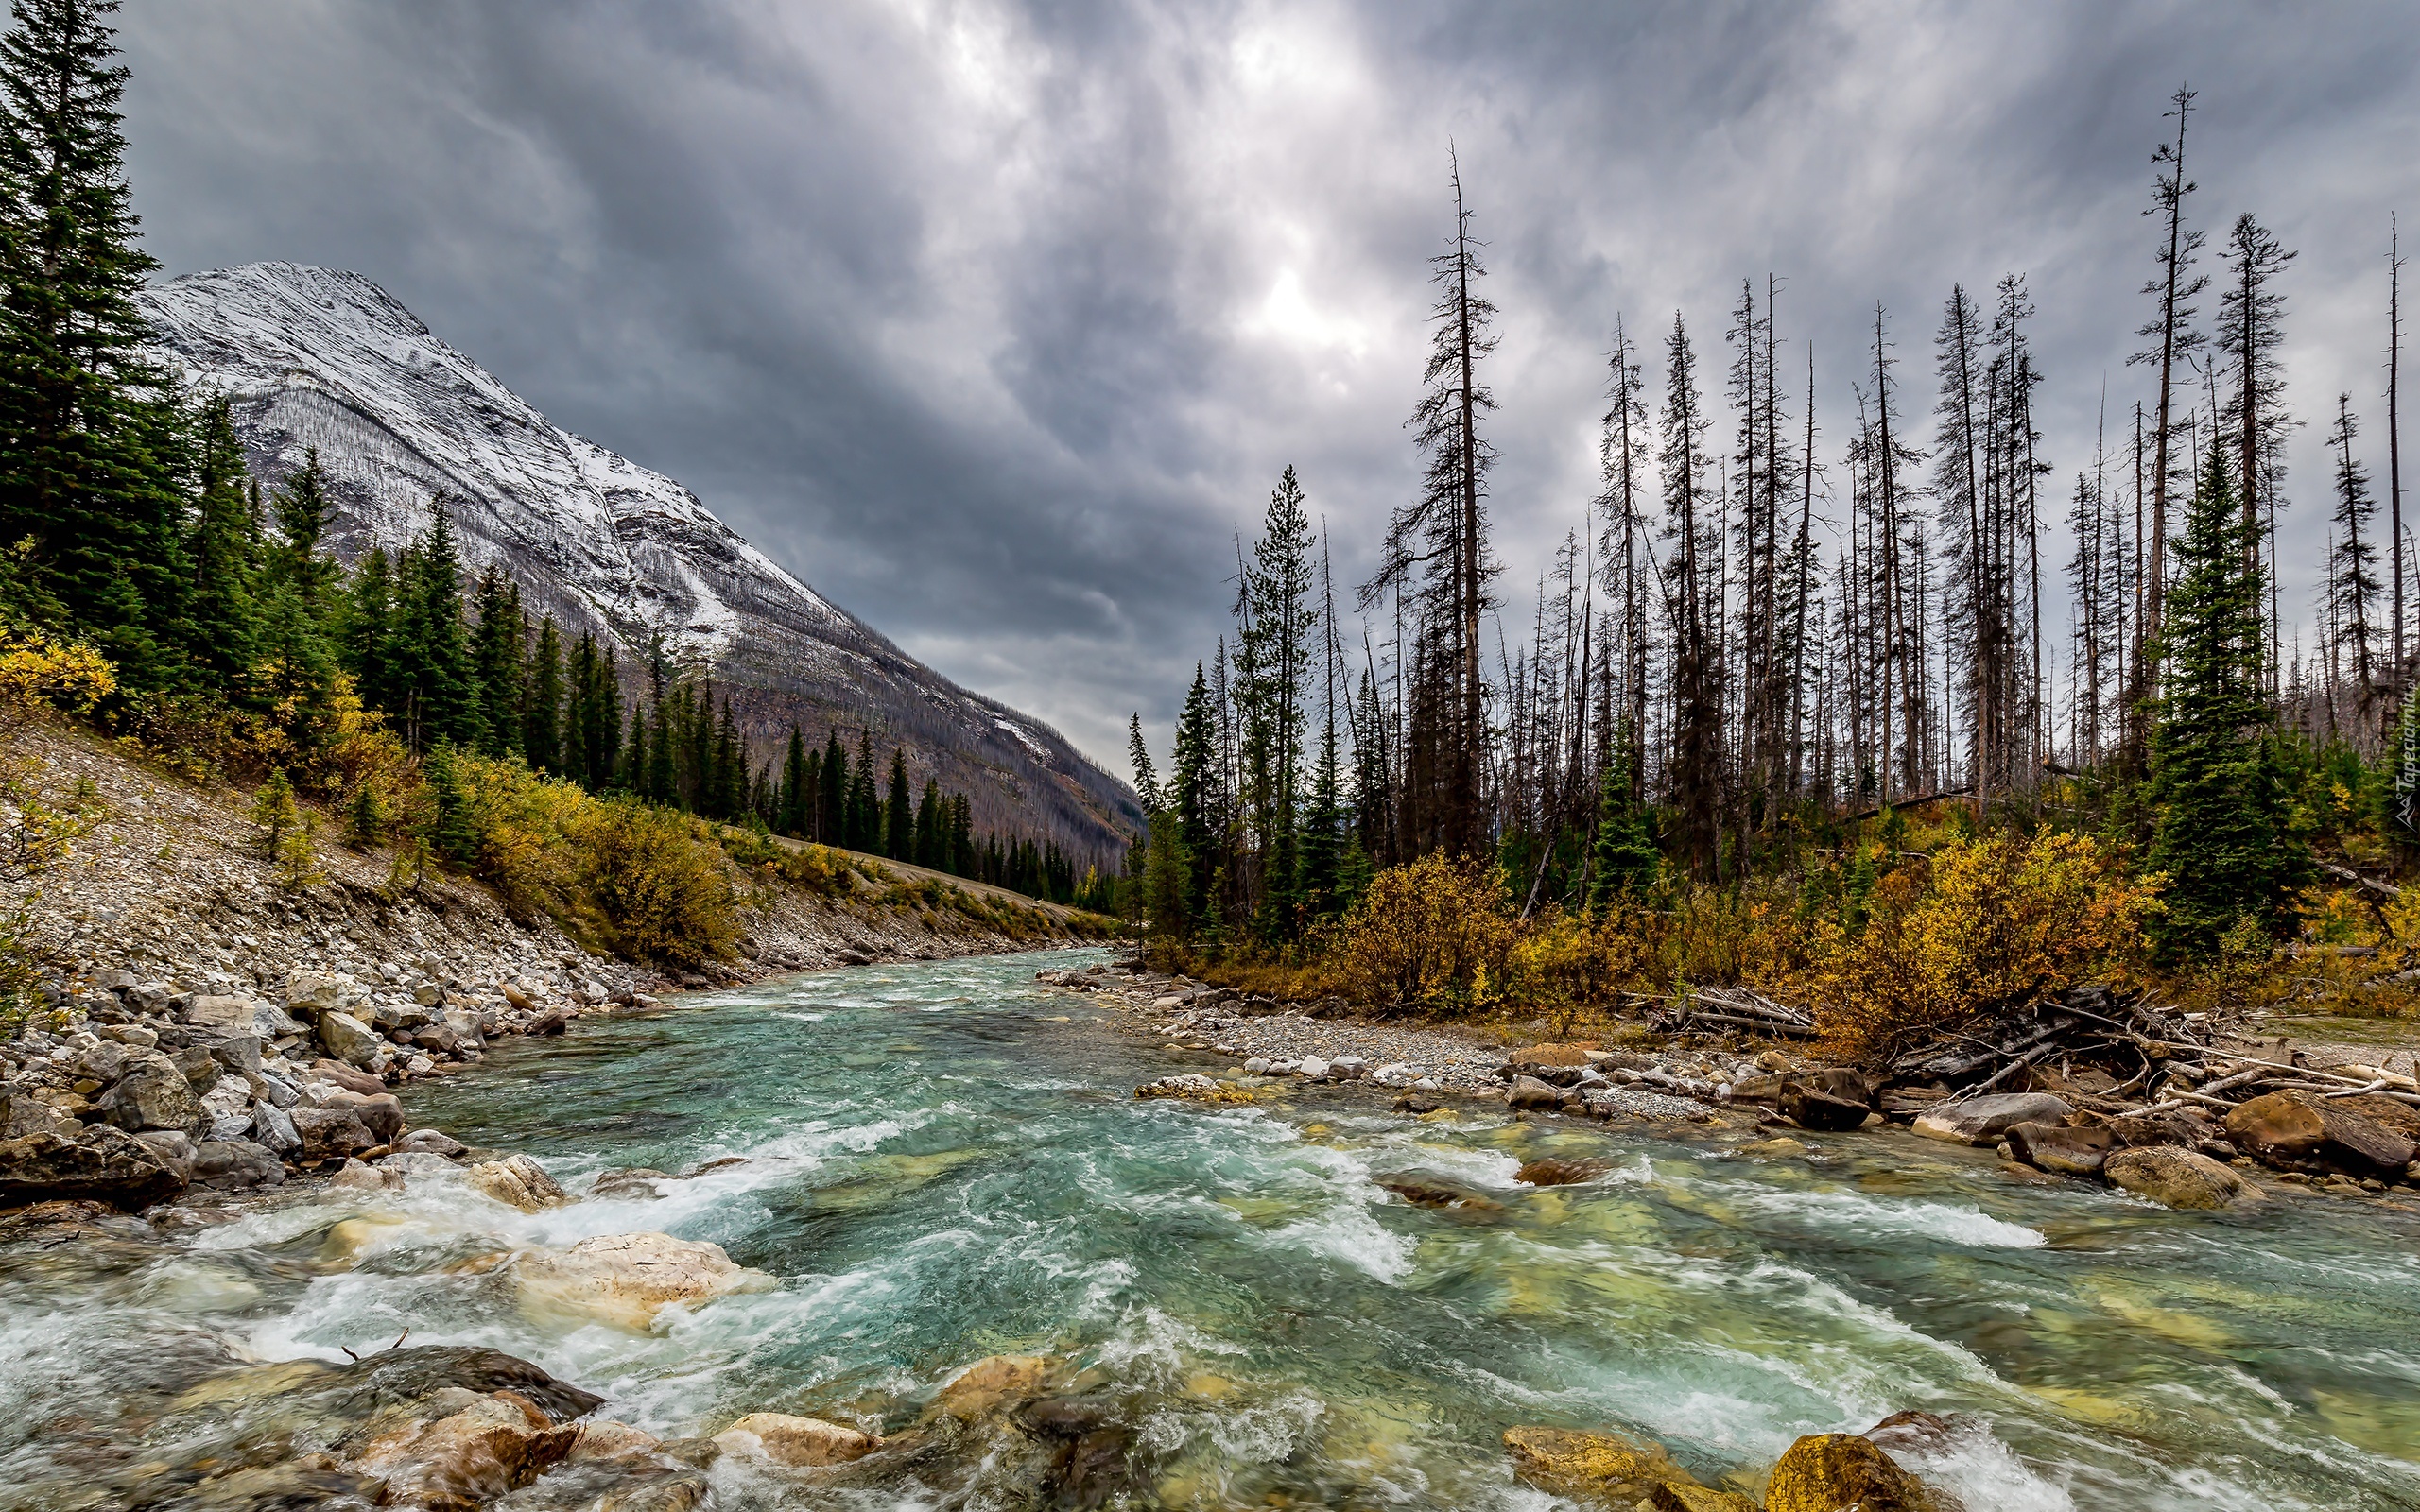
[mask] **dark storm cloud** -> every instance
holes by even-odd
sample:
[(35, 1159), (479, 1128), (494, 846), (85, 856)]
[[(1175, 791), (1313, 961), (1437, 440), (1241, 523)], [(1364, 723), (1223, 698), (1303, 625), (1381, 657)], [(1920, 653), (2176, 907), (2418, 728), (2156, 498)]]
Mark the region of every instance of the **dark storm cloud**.
[(2196, 218), (2213, 233), (2250, 208), (2296, 247), (2288, 358), (2298, 412), (2288, 592), (2305, 595), (2322, 533), (2321, 413), (2341, 387), (2376, 417), (2386, 214), (2415, 203), (2414, 30), (2394, 7), (1591, 5), (634, 4), (130, 0), (124, 17), (137, 205), (170, 272), (281, 257), (362, 271), (562, 423), (683, 481), (779, 560), (956, 678), (1038, 713), (1113, 761), (1127, 708), (1164, 716), (1220, 627), (1236, 549), (1285, 463), (1299, 465), (1350, 581), (1415, 465), (1404, 431), (1425, 343), (1426, 259), (1447, 229), (1446, 148), (1459, 149), (1503, 312), (1496, 488), (1511, 615), (1591, 491), (1602, 354), (1618, 314), (1649, 353), (1683, 309), (1711, 380), (1740, 280), (1781, 275), (1783, 337), (1817, 345), (1820, 420), (1835, 455), (1876, 301), (1888, 305), (1913, 410), (1928, 403), (1930, 330), (1948, 287), (2025, 270), (2037, 306), (2047, 450), (2063, 478), (2086, 460), (2104, 378), (2115, 416), (2144, 391), (2130, 351), (2152, 243), (2140, 211), (2164, 97), (2183, 78), (2204, 92), (2192, 144)]

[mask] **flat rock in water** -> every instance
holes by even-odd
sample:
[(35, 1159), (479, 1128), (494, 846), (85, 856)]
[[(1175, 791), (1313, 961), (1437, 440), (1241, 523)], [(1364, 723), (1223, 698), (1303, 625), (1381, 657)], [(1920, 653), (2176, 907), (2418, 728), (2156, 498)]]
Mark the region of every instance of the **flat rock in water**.
[(463, 1175), (474, 1188), (499, 1201), (529, 1212), (565, 1204), (569, 1199), (554, 1179), (528, 1156), (516, 1154), (496, 1160), (478, 1163), (466, 1168)]
[(856, 1461), (881, 1447), (882, 1439), (855, 1429), (816, 1418), (771, 1413), (748, 1414), (722, 1434), (715, 1435), (715, 1441), (727, 1452), (758, 1457), (786, 1468), (821, 1467)]
[(2257, 1194), (2237, 1171), (2195, 1151), (2170, 1145), (2120, 1150), (2108, 1156), (2100, 1173), (2115, 1186), (2173, 1209), (2217, 1211), (2257, 1199)]
[(2072, 1121), (2074, 1110), (2066, 1101), (2048, 1092), (1992, 1094), (1936, 1104), (1913, 1121), (1914, 1132), (1927, 1137), (1970, 1144), (1996, 1143), (2010, 1127), (2021, 1123), (2065, 1125)]
[(514, 1257), (513, 1269), (526, 1296), (545, 1304), (592, 1314), (635, 1332), (647, 1332), (661, 1310), (676, 1303), (695, 1305), (736, 1292), (769, 1290), (776, 1282), (769, 1275), (735, 1264), (717, 1244), (680, 1240), (659, 1232), (592, 1236), (562, 1250), (524, 1251)]
[(1545, 1159), (1525, 1163), (1514, 1174), (1514, 1181), (1534, 1186), (1549, 1186), (1583, 1183), (1594, 1179), (1612, 1167), (1612, 1162), (1605, 1160)]
[(1852, 1130), (1861, 1127), (1871, 1109), (1863, 1101), (1849, 1101), (1808, 1087), (1793, 1086), (1783, 1091), (1778, 1103), (1779, 1110), (1802, 1127), (1812, 1131), (1834, 1132)]
[(1669, 1459), (1660, 1445), (1611, 1431), (1590, 1432), (1541, 1427), (1517, 1427), (1504, 1431), (1502, 1441), (1519, 1479), (1554, 1495), (1627, 1506), (1648, 1497), (1666, 1483), (1695, 1485), (1695, 1478)]
[(69, 1139), (45, 1131), (0, 1142), (0, 1208), (54, 1200), (87, 1200), (132, 1211), (175, 1194), (184, 1187), (188, 1177), (166, 1156), (119, 1128), (92, 1125)]
[(942, 1387), (935, 1404), (943, 1416), (963, 1419), (981, 1417), (1003, 1406), (1041, 1396), (1049, 1374), (1051, 1361), (1042, 1356), (993, 1355), (977, 1361), (952, 1376)]

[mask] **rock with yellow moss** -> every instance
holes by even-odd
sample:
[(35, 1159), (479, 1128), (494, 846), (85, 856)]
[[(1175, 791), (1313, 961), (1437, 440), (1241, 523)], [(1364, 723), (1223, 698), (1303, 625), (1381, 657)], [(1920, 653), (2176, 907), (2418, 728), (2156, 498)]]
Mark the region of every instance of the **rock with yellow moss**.
[(1962, 1512), (1955, 1500), (1927, 1487), (1870, 1439), (1855, 1435), (1829, 1434), (1803, 1436), (1793, 1443), (1773, 1468), (1766, 1498), (1766, 1512)]
[(1554, 1495), (1631, 1508), (1667, 1484), (1695, 1486), (1695, 1478), (1671, 1461), (1660, 1445), (1611, 1432), (1589, 1432), (1542, 1427), (1518, 1427), (1505, 1431), (1501, 1439), (1522, 1481)]

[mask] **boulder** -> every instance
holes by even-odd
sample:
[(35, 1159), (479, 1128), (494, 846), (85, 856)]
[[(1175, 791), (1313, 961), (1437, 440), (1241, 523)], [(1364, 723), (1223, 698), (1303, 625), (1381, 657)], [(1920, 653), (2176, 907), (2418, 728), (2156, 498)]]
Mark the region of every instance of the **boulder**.
[(80, 1137), (83, 1126), (79, 1121), (44, 1099), (32, 1095), (30, 1089), (0, 1083), (0, 1140), (11, 1140), (37, 1133), (50, 1134), (71, 1143)]
[(1628, 1507), (1646, 1498), (1663, 1484), (1695, 1485), (1695, 1478), (1669, 1459), (1660, 1445), (1609, 1431), (1587, 1432), (1544, 1427), (1517, 1427), (1504, 1431), (1501, 1438), (1516, 1475), (1525, 1482), (1550, 1494), (1589, 1503)]
[(2023, 1122), (2065, 1126), (2073, 1121), (2073, 1107), (2054, 1094), (2037, 1092), (1990, 1094), (1937, 1104), (1913, 1121), (1915, 1133), (1941, 1140), (1978, 1145), (1993, 1145), (2013, 1126)]
[(515, 1154), (497, 1160), (477, 1163), (465, 1169), (464, 1176), (475, 1189), (507, 1205), (532, 1212), (562, 1205), (570, 1200), (560, 1186), (529, 1156)]
[(2117, 1133), (2105, 1126), (2075, 1127), (2024, 1122), (2008, 1127), (2004, 1135), (2015, 1159), (2037, 1169), (2056, 1174), (2081, 1177), (2100, 1174), (2108, 1156), (2120, 1143)]
[(449, 1407), (467, 1396), (459, 1409), (431, 1421), (414, 1421), (375, 1437), (352, 1459), (351, 1468), (385, 1480), (379, 1501), (382, 1505), (443, 1509), (473, 1509), (528, 1485), (569, 1454), (580, 1433), (577, 1427), (554, 1425), (544, 1411), (520, 1394), (505, 1389), (481, 1397), (464, 1391), (437, 1393), (430, 1404)]
[(206, 1140), (198, 1144), (191, 1174), (196, 1184), (216, 1190), (231, 1190), (282, 1184), (286, 1175), (282, 1160), (269, 1149), (247, 1140)]
[(150, 1129), (190, 1132), (202, 1119), (201, 1104), (185, 1074), (168, 1057), (154, 1050), (130, 1057), (121, 1077), (95, 1101), (107, 1122), (130, 1132)]
[(241, 1138), (250, 1131), (252, 1123), (251, 1089), (246, 1081), (237, 1076), (226, 1076), (216, 1083), (201, 1098), (202, 1125), (199, 1131), (203, 1140), (219, 1141)]
[(1945, 1512), (1950, 1503), (1938, 1499), (1871, 1440), (1856, 1435), (1828, 1434), (1804, 1436), (1795, 1441), (1773, 1467), (1766, 1498), (1766, 1512)]
[(224, 1033), (250, 1035), (268, 1041), (304, 1032), (302, 1024), (271, 1004), (247, 996), (197, 995), (189, 1001), (182, 1017), (187, 1025)]
[(430, 1154), (455, 1160), (468, 1154), (467, 1147), (436, 1128), (421, 1128), (406, 1133), (398, 1140), (390, 1142), (397, 1153)]
[(662, 1442), (659, 1436), (634, 1426), (612, 1419), (596, 1419), (582, 1425), (579, 1437), (567, 1457), (573, 1464), (637, 1458), (652, 1453)]
[(173, 1195), (185, 1185), (185, 1175), (167, 1156), (117, 1128), (103, 1125), (80, 1128), (73, 1138), (43, 1131), (0, 1141), (0, 1209), (53, 1200), (85, 1200), (133, 1211)]
[(1813, 1088), (1793, 1084), (1783, 1091), (1778, 1102), (1778, 1109), (1801, 1127), (1808, 1130), (1833, 1132), (1860, 1128), (1871, 1110), (1866, 1103), (1834, 1096)]
[(255, 1142), (282, 1157), (298, 1152), (302, 1146), (302, 1138), (290, 1113), (273, 1103), (264, 1100), (252, 1107), (251, 1136)]
[(562, 1250), (527, 1250), (514, 1257), (513, 1268), (525, 1294), (538, 1302), (592, 1314), (636, 1332), (647, 1332), (661, 1310), (674, 1304), (697, 1305), (732, 1293), (770, 1289), (773, 1277), (734, 1263), (718, 1245), (681, 1240), (657, 1232), (592, 1236)]
[(1043, 1393), (1050, 1369), (1050, 1360), (1040, 1356), (994, 1355), (980, 1359), (955, 1374), (940, 1390), (935, 1406), (940, 1413), (958, 1419), (980, 1418), (1007, 1404), (1029, 1400)]
[(366, 1068), (374, 1062), (380, 1046), (379, 1038), (367, 1024), (346, 1013), (332, 1010), (320, 1015), (318, 1032), (320, 1044), (336, 1058), (355, 1068)]
[(2225, 1121), (2226, 1133), (2238, 1148), (2266, 1163), (2290, 1170), (2325, 1171), (2394, 1180), (2420, 1153), (2414, 1142), (2369, 1118), (2300, 1091), (2279, 1091), (2254, 1098), (2232, 1109)]
[(310, 1068), (311, 1077), (330, 1082), (343, 1090), (357, 1092), (366, 1096), (378, 1094), (386, 1091), (386, 1084), (378, 1075), (351, 1066), (341, 1061), (320, 1058), (313, 1062)]
[(391, 1144), (404, 1134), (405, 1120), (401, 1103), (392, 1093), (383, 1092), (367, 1096), (350, 1091), (337, 1092), (321, 1103), (322, 1109), (341, 1109), (353, 1113), (374, 1137), (374, 1143)]
[(355, 1114), (349, 1109), (297, 1107), (288, 1113), (298, 1138), (297, 1158), (306, 1161), (320, 1161), (348, 1158), (372, 1148), (380, 1143)]
[(1514, 1109), (1553, 1109), (1560, 1107), (1562, 1096), (1561, 1091), (1547, 1083), (1529, 1075), (1515, 1075), (1507, 1100), (1509, 1107)]
[(748, 1414), (714, 1440), (727, 1452), (765, 1460), (786, 1468), (814, 1468), (853, 1462), (881, 1447), (882, 1439), (853, 1429), (816, 1418), (771, 1413)]
[(2123, 1149), (2108, 1155), (2100, 1173), (2115, 1186), (2173, 1209), (2217, 1211), (2258, 1198), (2256, 1190), (2235, 1170), (2195, 1151), (2171, 1146)]

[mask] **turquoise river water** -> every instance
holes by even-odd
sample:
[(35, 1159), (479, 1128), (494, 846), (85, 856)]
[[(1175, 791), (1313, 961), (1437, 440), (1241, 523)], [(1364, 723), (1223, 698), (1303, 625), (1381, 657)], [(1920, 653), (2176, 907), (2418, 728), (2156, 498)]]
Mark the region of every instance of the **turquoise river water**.
[[(0, 1503), (44, 1477), (44, 1440), (23, 1426), (109, 1385), (112, 1366), (205, 1336), (264, 1361), (378, 1349), (392, 1340), (494, 1345), (610, 1398), (604, 1413), (666, 1435), (714, 1433), (746, 1411), (789, 1411), (895, 1428), (910, 1422), (951, 1371), (987, 1353), (1049, 1354), (1125, 1418), (1129, 1505), (1547, 1509), (1555, 1503), (1512, 1479), (1497, 1436), (1512, 1425), (1613, 1426), (1654, 1437), (1707, 1480), (1759, 1471), (1801, 1433), (1858, 1430), (1901, 1408), (1953, 1414), (1961, 1429), (1913, 1466), (1981, 1509), (2420, 1507), (2420, 1218), (2332, 1200), (2274, 1197), (2251, 1216), (2172, 1213), (2095, 1187), (2017, 1183), (1988, 1156), (1885, 1133), (1818, 1137), (1810, 1158), (1766, 1160), (1735, 1153), (1754, 1131), (1604, 1129), (1472, 1108), (1410, 1119), (1365, 1090), (1296, 1088), (1236, 1109), (1134, 1101), (1131, 1089), (1171, 1069), (1164, 1054), (1108, 1027), (1090, 999), (1035, 985), (1035, 969), (1097, 958), (1064, 954), (863, 969), (782, 979), (498, 1048), (479, 1071), (411, 1094), (413, 1121), (541, 1160), (577, 1198), (599, 1171), (745, 1159), (639, 1199), (601, 1198), (527, 1215), (433, 1177), (399, 1192), (264, 1197), (128, 1266), (87, 1271), (0, 1259)], [(664, 1315), (649, 1333), (521, 1308), (472, 1257), (640, 1228), (713, 1241), (781, 1284)], [(979, 1486), (749, 1479), (717, 1469), (720, 1506), (979, 1506)], [(1545, 1154), (1612, 1160), (1608, 1174), (1581, 1187), (1516, 1187), (1515, 1166)], [(1408, 1204), (1380, 1183), (1402, 1178), (1482, 1198), (1448, 1211)]]

